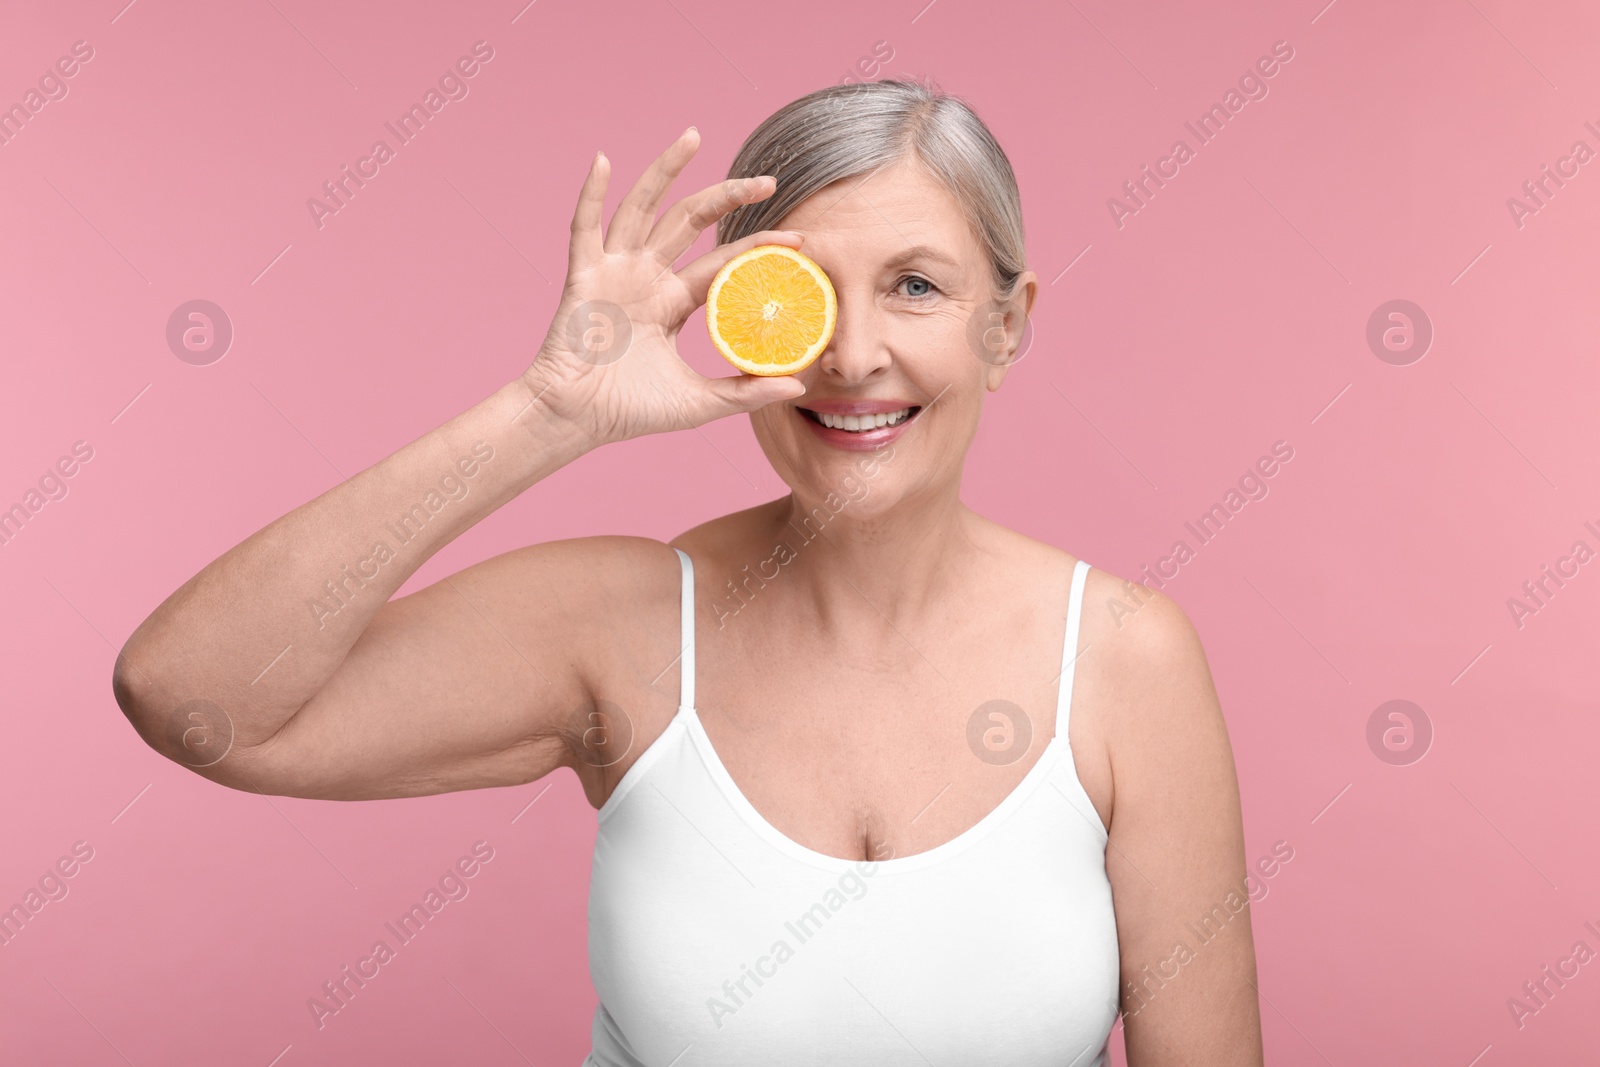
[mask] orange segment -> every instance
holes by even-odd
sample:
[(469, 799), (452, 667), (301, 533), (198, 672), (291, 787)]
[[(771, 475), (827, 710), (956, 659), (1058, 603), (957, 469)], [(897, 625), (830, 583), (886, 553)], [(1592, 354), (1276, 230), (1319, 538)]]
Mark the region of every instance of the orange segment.
[(773, 376), (793, 374), (810, 365), (827, 346), (836, 324), (837, 298), (829, 278), (813, 260), (789, 246), (770, 244), (750, 248), (726, 263), (711, 282), (706, 303), (708, 335), (724, 357), (737, 368), (752, 375)]

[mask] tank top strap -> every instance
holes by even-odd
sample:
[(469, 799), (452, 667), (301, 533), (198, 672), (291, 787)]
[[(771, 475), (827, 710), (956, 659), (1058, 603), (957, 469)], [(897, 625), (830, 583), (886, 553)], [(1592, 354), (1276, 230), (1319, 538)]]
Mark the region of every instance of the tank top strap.
[(693, 564), (690, 557), (680, 549), (674, 548), (680, 559), (681, 568), (680, 677), (680, 708), (693, 708), (695, 699), (695, 630)]
[(1075, 665), (1079, 656), (1077, 648), (1082, 614), (1082, 603), (1090, 564), (1080, 558), (1075, 564), (1070, 587), (1056, 711), (1055, 736), (1060, 737), (1063, 743), (1068, 743), (1068, 732)]

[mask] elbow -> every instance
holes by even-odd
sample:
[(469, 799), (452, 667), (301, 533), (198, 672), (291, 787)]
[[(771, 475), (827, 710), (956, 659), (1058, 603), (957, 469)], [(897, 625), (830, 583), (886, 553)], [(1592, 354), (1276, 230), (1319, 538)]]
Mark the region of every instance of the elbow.
[[(179, 699), (170, 688), (151, 675), (147, 660), (129, 655), (127, 645), (118, 656), (111, 677), (114, 700), (141, 739), (157, 753), (207, 779), (240, 791), (263, 792), (258, 768), (246, 768), (248, 749), (237, 736), (231, 715), (218, 703), (202, 698)], [(143, 670), (136, 664), (140, 662), (147, 663)]]
[[(181, 702), (173, 698), (173, 688), (167, 681), (170, 674), (156, 670), (156, 657), (130, 640), (118, 654), (112, 671), (111, 686), (114, 700), (143, 742), (165, 755), (174, 757), (167, 739), (183, 715), (178, 706)], [(183, 731), (180, 726), (176, 731), (180, 739)]]
[(118, 654), (112, 671), (111, 686), (114, 700), (124, 715), (146, 743), (153, 745), (148, 727), (155, 688), (151, 678), (136, 665), (135, 658), (129, 655), (130, 645), (125, 645)]

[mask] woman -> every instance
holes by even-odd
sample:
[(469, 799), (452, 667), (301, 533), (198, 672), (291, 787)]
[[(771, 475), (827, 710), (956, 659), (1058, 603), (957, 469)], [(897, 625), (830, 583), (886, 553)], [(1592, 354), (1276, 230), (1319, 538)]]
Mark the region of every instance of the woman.
[[(1131, 1067), (1262, 1062), (1239, 799), (1227, 734), (1198, 637), (1174, 602), (976, 515), (959, 500), (961, 470), (986, 394), (1004, 383), (1038, 286), (1024, 259), (1019, 194), (1006, 156), (965, 103), (915, 83), (892, 80), (820, 89), (783, 108), (754, 131), (723, 182), (657, 210), (699, 142), (691, 126), (643, 173), (601, 231), (609, 162), (596, 154), (573, 216), (567, 281), (549, 333), (525, 373), (470, 409), (251, 536), (185, 583), (129, 637), (113, 677), (118, 702), (150, 745), (218, 783), (274, 794), (353, 801), (528, 783), (564, 766), (574, 771), (600, 817), (589, 903), (591, 973), (600, 996), (589, 1064), (972, 1063), (1101, 1065), (1120, 1009)], [(423, 561), (482, 518), (593, 447), (744, 412), (789, 496), (699, 525), (672, 541), (600, 536), (540, 544), (497, 556), (396, 601), (389, 599)], [(839, 295), (837, 328), (821, 358), (794, 377), (703, 379), (676, 356), (675, 338), (724, 262), (758, 243), (801, 248), (827, 271)], [(673, 265), (713, 221), (721, 243), (679, 270)]]

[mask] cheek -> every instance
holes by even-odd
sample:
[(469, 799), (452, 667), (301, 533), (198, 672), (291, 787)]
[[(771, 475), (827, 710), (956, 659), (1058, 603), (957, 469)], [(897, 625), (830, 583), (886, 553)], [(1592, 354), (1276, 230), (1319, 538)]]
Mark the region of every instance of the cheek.
[(943, 410), (946, 433), (953, 427), (976, 423), (996, 367), (977, 355), (969, 343), (966, 322), (949, 325), (928, 339), (927, 343), (904, 361), (906, 376), (918, 392), (928, 398), (939, 397), (937, 407)]
[(973, 315), (971, 310), (955, 302), (951, 302), (931, 312), (911, 317), (905, 324), (907, 335), (912, 338), (920, 350), (950, 354), (959, 351), (964, 352), (968, 349), (967, 336)]
[(930, 336), (924, 343), (928, 373), (941, 379), (939, 387), (952, 382), (957, 389), (965, 389), (970, 382), (983, 383), (986, 370), (995, 364), (994, 350), (1003, 347), (1007, 339), (1003, 324), (989, 322), (981, 309), (974, 310), (962, 309), (941, 317), (937, 323), (937, 336)]
[(749, 417), (752, 430), (767, 462), (781, 476), (786, 476), (793, 468), (795, 460), (805, 443), (804, 438), (809, 432), (801, 422), (803, 417), (784, 407), (773, 406), (750, 413)]
[(792, 436), (796, 430), (801, 430), (805, 428), (799, 425), (800, 415), (787, 408), (777, 404), (751, 413), (749, 417), (752, 429), (758, 440), (780, 442), (784, 440), (786, 435)]

